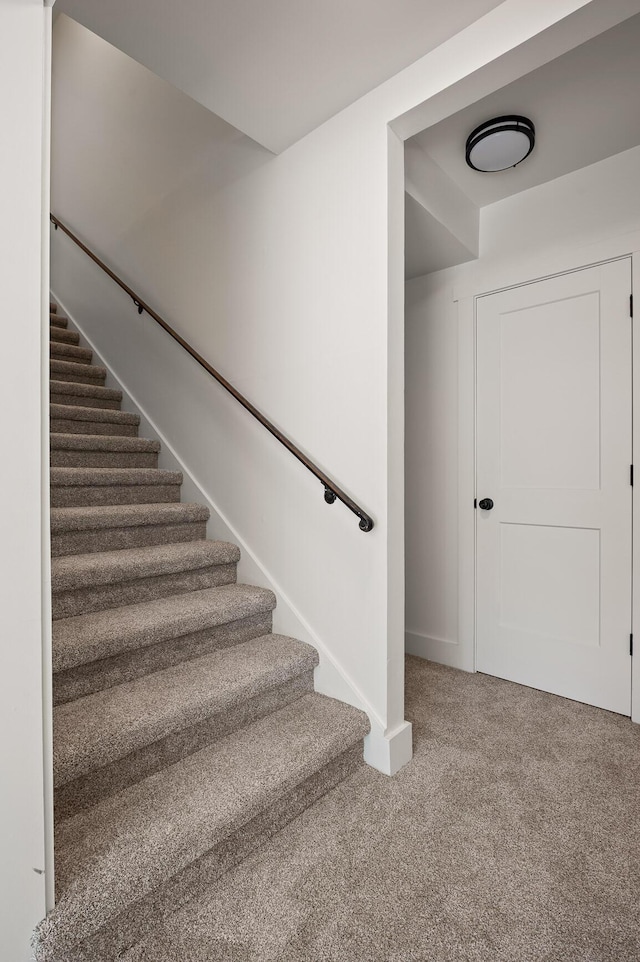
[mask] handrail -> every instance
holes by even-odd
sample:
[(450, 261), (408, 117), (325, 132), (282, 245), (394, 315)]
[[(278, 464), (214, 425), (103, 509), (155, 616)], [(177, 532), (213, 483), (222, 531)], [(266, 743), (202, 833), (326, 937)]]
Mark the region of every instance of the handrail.
[(223, 387), (320, 481), (324, 487), (324, 498), (326, 503), (333, 504), (337, 498), (359, 518), (359, 529), (367, 533), (374, 528), (374, 520), (316, 465), (286, 436), (216, 370), (180, 335), (84, 244), (55, 216), (51, 213), (50, 218), (56, 230), (59, 228), (119, 286), (131, 298), (139, 313), (145, 312), (153, 319)]

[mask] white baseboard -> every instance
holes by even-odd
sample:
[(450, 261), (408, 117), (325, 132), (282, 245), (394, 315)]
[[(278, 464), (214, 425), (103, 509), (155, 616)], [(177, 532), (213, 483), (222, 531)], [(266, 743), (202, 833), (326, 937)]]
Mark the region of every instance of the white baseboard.
[(475, 672), (472, 644), (463, 645), (458, 643), (432, 637), (417, 632), (405, 631), (405, 649), (407, 654), (414, 655), (440, 664), (470, 672)]
[(86, 343), (94, 352), (96, 361), (107, 370), (107, 385), (123, 391), (122, 409), (140, 415), (140, 435), (158, 440), (161, 444), (159, 464), (164, 469), (181, 471), (183, 475), (182, 493), (186, 500), (205, 504), (211, 512), (206, 532), (211, 539), (230, 541), (238, 545), (242, 551), (237, 573), (241, 582), (271, 589), (276, 594), (278, 603), (274, 613), (274, 631), (305, 641), (318, 651), (320, 662), (314, 673), (314, 688), (320, 693), (345, 702), (365, 712), (371, 722), (371, 732), (365, 741), (365, 761), (385, 774), (393, 774), (411, 759), (411, 726), (404, 722), (409, 731), (407, 755), (407, 736), (402, 726), (391, 735), (384, 735), (384, 722), (362, 693), (357, 684), (336, 660), (313, 630), (276, 580), (272, 578), (267, 570), (208, 494), (134, 395), (118, 377), (61, 299), (52, 291), (52, 296), (73, 327), (79, 332)]

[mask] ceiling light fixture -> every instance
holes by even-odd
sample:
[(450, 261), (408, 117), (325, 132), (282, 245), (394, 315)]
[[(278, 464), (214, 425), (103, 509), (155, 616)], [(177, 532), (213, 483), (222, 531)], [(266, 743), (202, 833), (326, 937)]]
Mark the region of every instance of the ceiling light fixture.
[(511, 115), (496, 118), (482, 124), (473, 130), (466, 141), (466, 162), (472, 169), (483, 172), (496, 172), (517, 166), (532, 152), (535, 142), (535, 126), (529, 119), (522, 116)]

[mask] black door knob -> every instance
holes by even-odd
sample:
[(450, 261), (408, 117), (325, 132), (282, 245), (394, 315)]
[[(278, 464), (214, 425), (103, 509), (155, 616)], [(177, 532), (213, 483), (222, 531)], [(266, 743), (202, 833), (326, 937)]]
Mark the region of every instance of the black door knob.
[(485, 498), (479, 501), (479, 508), (483, 510), (487, 511), (491, 510), (494, 506), (494, 501), (490, 498)]

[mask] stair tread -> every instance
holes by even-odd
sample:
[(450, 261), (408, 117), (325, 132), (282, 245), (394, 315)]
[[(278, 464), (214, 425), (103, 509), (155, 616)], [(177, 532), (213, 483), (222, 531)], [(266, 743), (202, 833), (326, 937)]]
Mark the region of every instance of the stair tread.
[(50, 383), (50, 392), (57, 395), (62, 394), (99, 398), (121, 401), (124, 393), (118, 389), (107, 388), (100, 385), (85, 384), (78, 382), (59, 381), (51, 378)]
[(240, 551), (236, 545), (226, 542), (202, 539), (191, 542), (149, 546), (67, 556), (54, 558), (51, 563), (51, 583), (53, 592), (114, 583), (200, 569), (216, 565), (225, 565), (237, 563), (240, 557)]
[(163, 770), (59, 824), (56, 833), (56, 874), (60, 896), (47, 926), (48, 931), (71, 927), (77, 942), (89, 936), (132, 903), (153, 892), (216, 845), (230, 839), (261, 812), (282, 799), (335, 758), (358, 743), (368, 730), (367, 718), (356, 709), (313, 692)]
[(73, 331), (50, 324), (50, 340), (58, 343), (79, 344), (80, 336), (78, 332)]
[(300, 641), (280, 635), (268, 634), (223, 650), (217, 651), (54, 708), (54, 768), (56, 785), (61, 785), (121, 758), (171, 734), (197, 724), (216, 714), (233, 709), (259, 694), (284, 683), (318, 665), (318, 654), (312, 647)]
[(67, 328), (68, 323), (68, 319), (65, 317), (57, 315), (58, 314), (54, 312), (50, 312), (50, 325), (51, 325), (63, 328)]
[(140, 421), (140, 415), (129, 412), (73, 405), (50, 404), (50, 418), (61, 420), (73, 420), (122, 424), (131, 424), (138, 425)]
[(51, 340), (50, 343), (50, 356), (54, 356), (58, 360), (72, 360), (85, 366), (90, 364), (94, 353), (91, 349), (79, 347), (78, 345)]
[(114, 527), (132, 527), (163, 524), (179, 524), (199, 522), (209, 520), (210, 510), (203, 505), (195, 503), (169, 502), (170, 503), (63, 507), (51, 509), (51, 534), (58, 534), (64, 531), (76, 531), (102, 529)]
[(91, 662), (160, 643), (176, 637), (212, 628), (275, 609), (276, 601), (274, 594), (267, 589), (241, 584), (232, 584), (224, 586), (204, 589), (118, 608), (98, 611), (56, 621), (53, 625), (53, 672), (71, 669)]
[(100, 366), (83, 363), (54, 359), (50, 359), (50, 373), (65, 373), (87, 377), (93, 380), (103, 379), (106, 378), (106, 368)]
[(161, 447), (160, 442), (151, 439), (114, 435), (106, 435), (51, 433), (50, 438), (50, 449), (55, 450), (76, 450), (99, 451), (135, 452), (159, 452)]
[(50, 480), (51, 486), (92, 486), (143, 485), (181, 485), (183, 478), (182, 473), (178, 471), (172, 471), (155, 468), (117, 468), (58, 467), (50, 469)]

